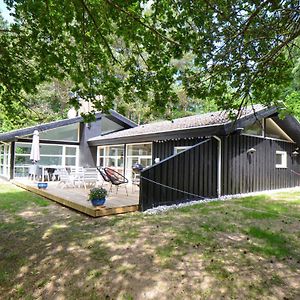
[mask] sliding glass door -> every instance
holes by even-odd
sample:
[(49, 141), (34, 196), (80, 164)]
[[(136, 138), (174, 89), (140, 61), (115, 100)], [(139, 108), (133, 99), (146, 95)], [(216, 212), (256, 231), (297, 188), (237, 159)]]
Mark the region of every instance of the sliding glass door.
[[(108, 167), (114, 169), (123, 175), (125, 172), (125, 177), (131, 182), (133, 175), (132, 166), (136, 163), (141, 164), (144, 168), (150, 166), (152, 163), (152, 143), (140, 143), (138, 144), (126, 144), (126, 158), (124, 152), (125, 146), (124, 144), (118, 145), (98, 146), (97, 157), (97, 165), (101, 167)], [(124, 167), (126, 161), (126, 167), (124, 173)]]
[(97, 157), (98, 157), (97, 161), (97, 165), (101, 167), (108, 167), (113, 169), (122, 174), (123, 174), (124, 170), (124, 145), (112, 145), (110, 146), (102, 146), (98, 147), (98, 153)]
[(138, 144), (127, 144), (126, 147), (126, 168), (125, 175), (128, 180), (131, 181), (134, 175), (132, 168), (135, 163), (141, 164), (144, 168), (151, 166), (152, 162), (152, 143), (140, 143)]

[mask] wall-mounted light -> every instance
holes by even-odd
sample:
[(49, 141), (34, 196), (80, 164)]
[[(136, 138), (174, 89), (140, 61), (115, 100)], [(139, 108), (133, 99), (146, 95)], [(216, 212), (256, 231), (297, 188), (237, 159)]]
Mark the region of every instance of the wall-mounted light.
[(291, 156), (293, 157), (297, 157), (299, 154), (300, 153), (296, 150), (294, 151), (293, 151)]
[(251, 148), (247, 150), (247, 154), (250, 154), (248, 155), (255, 153), (256, 151), (256, 149), (252, 148)]
[(240, 128), (236, 128), (234, 132), (234, 134), (238, 134), (239, 136), (244, 130), (244, 128), (238, 127)]

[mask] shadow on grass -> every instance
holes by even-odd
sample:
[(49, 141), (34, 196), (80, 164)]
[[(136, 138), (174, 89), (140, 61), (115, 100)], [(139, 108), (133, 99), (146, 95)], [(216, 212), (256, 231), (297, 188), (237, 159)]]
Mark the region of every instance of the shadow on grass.
[[(55, 298), (78, 299), (153, 299), (163, 298), (198, 299), (225, 297), (249, 299), (270, 296), (277, 297), (278, 288), (284, 290), (287, 296), (293, 296), (294, 290), (288, 282), (268, 262), (271, 256), (279, 259), (287, 255), (299, 257), (299, 243), (288, 237), (289, 231), (275, 235), (260, 222), (267, 222), (270, 227), (279, 220), (262, 218), (257, 220), (244, 216), (241, 209), (235, 207), (234, 202), (226, 202), (198, 205), (154, 216), (137, 213), (120, 216), (93, 219), (76, 213), (39, 197), (18, 189), (7, 193), (0, 193), (1, 222), (0, 227), (0, 294), (12, 299), (51, 299)], [(294, 260), (279, 261), (283, 266), (284, 276), (300, 274), (293, 271)]]

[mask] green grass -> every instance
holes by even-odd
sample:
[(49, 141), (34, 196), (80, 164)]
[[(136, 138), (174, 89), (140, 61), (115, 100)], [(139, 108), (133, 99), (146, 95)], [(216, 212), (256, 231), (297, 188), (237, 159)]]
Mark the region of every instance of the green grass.
[(300, 266), (300, 193), (282, 193), (194, 205), (156, 215), (147, 215), (140, 213), (93, 219), (64, 208), (38, 196), (8, 184), (0, 184), (0, 295), (5, 299), (63, 298), (70, 299), (147, 299), (148, 292), (150, 298), (191, 299), (214, 299), (218, 298), (233, 299), (246, 299), (279, 298), (284, 294), (287, 298), (294, 299), (300, 298), (296, 280)]
[(285, 257), (296, 254), (292, 247), (293, 243), (286, 238), (285, 235), (280, 233), (269, 230), (264, 229), (257, 227), (250, 227), (247, 231), (248, 235), (256, 239), (256, 244), (251, 246), (251, 250), (257, 252), (266, 256), (267, 257), (271, 256), (275, 256), (279, 258)]
[(22, 211), (26, 208), (33, 206), (43, 207), (47, 207), (50, 203), (49, 201), (36, 195), (32, 193), (27, 192), (17, 187), (7, 184), (2, 184), (0, 191), (0, 211), (3, 210), (9, 212), (14, 213)]

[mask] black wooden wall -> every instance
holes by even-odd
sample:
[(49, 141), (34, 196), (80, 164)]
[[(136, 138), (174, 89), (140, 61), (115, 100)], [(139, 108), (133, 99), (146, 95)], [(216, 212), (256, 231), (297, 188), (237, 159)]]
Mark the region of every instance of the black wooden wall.
[(160, 160), (162, 160), (173, 155), (174, 153), (174, 147), (187, 146), (192, 146), (204, 140), (204, 137), (201, 137), (197, 138), (185, 139), (173, 140), (161, 141), (157, 142), (153, 142), (153, 146), (152, 150), (153, 162), (155, 158), (160, 158)]
[[(150, 167), (143, 171), (141, 175), (140, 194), (140, 206), (143, 211), (147, 209), (161, 205), (169, 205), (201, 198), (200, 196), (212, 198), (217, 196), (217, 141), (213, 139), (202, 142), (185, 151), (167, 158), (159, 163)], [(162, 185), (166, 185), (182, 191), (191, 193), (192, 195), (168, 188)], [(153, 181), (160, 183), (158, 184), (154, 183)]]
[[(218, 143), (214, 138), (198, 143), (191, 148), (177, 155), (172, 155), (175, 146), (191, 145), (202, 140), (204, 138), (189, 140), (170, 141), (153, 144), (153, 157), (167, 158), (142, 172), (140, 191), (140, 197), (141, 211), (161, 205), (169, 205), (201, 198), (196, 195), (211, 198), (217, 196), (217, 174), (218, 152)], [(300, 156), (293, 157), (292, 153), (298, 148), (295, 144), (287, 142), (242, 135), (233, 135), (226, 137), (222, 137), (222, 148), (221, 195), (228, 195), (275, 189), (292, 187), (300, 185), (300, 176), (292, 172), (300, 173)], [(276, 151), (287, 151), (287, 168), (276, 168)], [(182, 191), (189, 192), (193, 195), (173, 190), (162, 185), (169, 186)], [(247, 155), (247, 149), (253, 148), (257, 151)], [(163, 185), (156, 184), (152, 181), (158, 182)]]
[[(243, 193), (275, 189), (292, 187), (300, 185), (300, 177), (291, 172), (292, 169), (300, 174), (300, 157), (292, 158), (292, 153), (296, 148), (295, 144), (286, 142), (241, 135), (234, 135), (222, 138), (222, 195), (226, 195)], [(287, 168), (276, 168), (276, 150), (287, 152)], [(249, 148), (253, 148), (257, 151), (250, 155), (246, 153)]]

